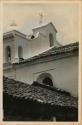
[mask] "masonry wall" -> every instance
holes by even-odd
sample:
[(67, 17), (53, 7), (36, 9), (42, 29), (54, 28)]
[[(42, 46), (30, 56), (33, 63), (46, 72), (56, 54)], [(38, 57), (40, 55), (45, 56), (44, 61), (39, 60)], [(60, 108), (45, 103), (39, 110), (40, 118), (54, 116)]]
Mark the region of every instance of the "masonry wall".
[[(77, 56), (73, 56), (71, 57), (63, 58), (58, 60), (47, 62), (40, 63), (32, 65), (22, 65), (19, 67), (13, 70), (15, 70), (15, 79), (16, 79), (20, 81), (22, 81), (26, 83), (31, 84), (34, 82), (32, 81), (37, 81), (39, 76), (44, 73), (46, 76), (46, 74), (50, 74), (52, 77), (52, 79), (54, 86), (55, 87), (66, 90), (66, 91), (70, 92), (73, 96), (77, 96), (78, 94), (78, 58)], [(5, 71), (4, 74), (6, 73), (7, 75), (7, 71)], [(11, 76), (11, 71), (10, 74)]]
[(49, 41), (47, 37), (41, 34), (39, 34), (38, 37), (34, 38), (33, 40), (29, 40), (31, 49), (31, 56), (38, 55), (40, 53), (44, 52), (46, 50), (50, 49), (50, 45)]
[(29, 40), (28, 42), (27, 39), (21, 37), (17, 35), (15, 37), (15, 58), (18, 58), (18, 47), (20, 47), (21, 46), (23, 50), (23, 58), (26, 59), (30, 57), (31, 56), (31, 52)]
[[(54, 45), (57, 46), (56, 41), (56, 32), (52, 25), (50, 24), (49, 24), (46, 26), (40, 27), (33, 29), (33, 33), (36, 34), (38, 32), (42, 34), (42, 35), (46, 37), (46, 41), (49, 41), (49, 34), (51, 33), (53, 35)], [(50, 44), (49, 43), (49, 45), (50, 45)]]
[[(32, 56), (37, 55), (37, 54), (45, 51), (46, 50), (50, 49), (51, 48), (50, 45), (49, 36), (50, 32), (53, 36), (54, 47), (55, 46), (60, 46), (57, 44), (56, 37), (56, 32), (53, 27), (49, 24), (50, 25), (45, 26), (47, 27), (43, 26), (45, 27), (41, 27), (34, 29), (33, 28), (33, 33), (35, 37), (35, 38), (31, 40), (27, 40), (30, 42), (31, 52), (32, 50)], [(38, 32), (38, 37), (37, 35)]]
[[(56, 32), (52, 24), (49, 23), (48, 25), (33, 29), (33, 33), (34, 37), (33, 39), (26, 38), (23, 34), (19, 33), (21, 32), (13, 31), (11, 34), (14, 36), (11, 38), (4, 39), (3, 51), (3, 55), (4, 59), (3, 63), (7, 63), (6, 56), (5, 48), (8, 46), (12, 47), (11, 48), (11, 61), (12, 63), (17, 62), (19, 62), (18, 49), (18, 47), (22, 47), (23, 53), (23, 58), (26, 59), (30, 57), (38, 54), (50, 49), (51, 48), (50, 43), (49, 33), (50, 34), (52, 34), (53, 38), (53, 40), (52, 40), (54, 44), (53, 44), (52, 48), (54, 46), (58, 47), (56, 46), (59, 46), (56, 40)], [(15, 33), (16, 32), (18, 33)]]

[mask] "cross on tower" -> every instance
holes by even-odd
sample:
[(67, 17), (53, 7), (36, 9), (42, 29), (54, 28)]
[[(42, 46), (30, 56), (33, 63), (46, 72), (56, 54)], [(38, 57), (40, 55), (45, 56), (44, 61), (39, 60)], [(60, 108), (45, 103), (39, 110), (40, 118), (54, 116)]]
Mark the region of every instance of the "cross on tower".
[(40, 26), (43, 22), (43, 13), (41, 13), (43, 12), (39, 13), (40, 21), (39, 19), (39, 24)]

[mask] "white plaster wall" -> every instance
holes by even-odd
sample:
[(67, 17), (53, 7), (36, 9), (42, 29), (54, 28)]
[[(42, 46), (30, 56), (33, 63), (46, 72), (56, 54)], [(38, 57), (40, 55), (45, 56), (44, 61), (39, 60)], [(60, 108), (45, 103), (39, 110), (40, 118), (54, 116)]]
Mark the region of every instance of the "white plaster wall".
[(31, 56), (38, 55), (40, 53), (45, 51), (50, 48), (48, 38), (47, 37), (40, 34), (38, 34), (40, 35), (36, 38), (32, 40), (29, 40), (31, 49)]
[(38, 37), (34, 39), (33, 38), (30, 42), (31, 44), (30, 47), (31, 45), (32, 55), (37, 55), (37, 54), (42, 52), (50, 48), (49, 34), (52, 33), (53, 34), (54, 42), (54, 46), (59, 46), (56, 41), (56, 32), (52, 26), (53, 25), (48, 24), (50, 25), (45, 26), (47, 27), (42, 27), (35, 29), (33, 29), (33, 35), (34, 33), (35, 37), (38, 32), (40, 33)]
[(33, 32), (35, 36), (39, 31), (39, 33), (38, 37), (31, 40), (27, 39), (26, 39), (23, 37), (16, 34), (15, 33), (14, 40), (13, 42), (10, 38), (9, 42), (8, 40), (5, 41), (3, 47), (4, 45), (3, 50), (3, 54), (4, 60), (3, 58), (4, 62), (3, 60), (4, 64), (6, 62), (5, 59), (5, 48), (8, 44), (9, 45), (11, 46), (12, 56), (11, 54), (11, 59), (12, 63), (17, 62), (19, 61), (18, 54), (18, 48), (20, 45), (23, 49), (23, 58), (26, 59), (32, 56), (36, 55), (49, 49), (50, 48), (49, 33), (52, 33), (54, 38), (54, 46), (58, 46), (57, 42), (56, 41), (56, 32), (51, 24), (46, 25), (48, 26), (37, 28), (39, 29), (33, 29)]
[(33, 32), (35, 36), (37, 32), (39, 32), (44, 35), (47, 36), (49, 42), (49, 33), (52, 33), (54, 37), (54, 42), (56, 42), (56, 32), (52, 25), (50, 24), (47, 25), (42, 27), (40, 27), (33, 29)]
[(59, 60), (48, 62), (42, 63), (35, 65), (28, 66), (22, 67), (16, 69), (16, 79), (20, 81), (22, 81), (26, 83), (31, 84), (33, 83), (33, 81), (37, 80), (38, 76), (43, 73), (50, 73), (52, 75), (54, 86), (58, 88), (63, 89), (69, 92), (74, 96), (77, 96), (78, 94), (78, 61), (77, 57), (69, 57), (71, 58), (66, 58)]
[(23, 49), (23, 58), (26, 59), (30, 57), (31, 56), (31, 52), (30, 48), (29, 41), (26, 40), (28, 39), (24, 39), (24, 38), (17, 35), (15, 37), (15, 58), (18, 58), (18, 48), (20, 45)]
[[(56, 32), (52, 25), (50, 24), (47, 25), (42, 27), (37, 27), (39, 28), (33, 29), (34, 36), (37, 32), (39, 32), (44, 35), (46, 36), (47, 41), (49, 41), (49, 34), (52, 33), (54, 38), (54, 44), (56, 47)], [(50, 44), (49, 43), (49, 45), (50, 45)]]
[(16, 75), (15, 69), (5, 69), (7, 70), (3, 70), (3, 72), (4, 76), (5, 76), (9, 78), (15, 79), (15, 73)]
[(5, 54), (6, 56), (5, 52), (6, 53), (5, 51), (7, 46), (10, 46), (11, 48), (11, 62), (14, 63), (14, 62), (18, 62), (19, 59), (18, 54), (18, 48), (20, 45), (23, 49), (23, 58), (26, 59), (30, 57), (31, 56), (31, 52), (29, 40), (28, 42), (27, 39), (24, 38), (17, 35), (16, 36), (15, 34), (14, 39), (4, 40), (3, 47), (3, 63), (6, 63), (6, 59)]

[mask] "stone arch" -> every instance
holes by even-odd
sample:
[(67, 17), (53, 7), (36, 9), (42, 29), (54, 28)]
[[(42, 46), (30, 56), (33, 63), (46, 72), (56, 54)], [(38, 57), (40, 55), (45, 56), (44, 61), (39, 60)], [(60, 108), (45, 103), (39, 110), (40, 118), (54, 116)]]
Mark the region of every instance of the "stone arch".
[(52, 75), (49, 73), (43, 73), (39, 75), (37, 79), (37, 83), (38, 82), (42, 84), (53, 86), (53, 82)]
[(7, 46), (5, 50), (5, 54), (6, 62), (10, 62), (11, 60), (11, 47), (9, 46)]
[(19, 59), (22, 59), (23, 57), (23, 49), (20, 45), (18, 48), (18, 55)]
[(54, 40), (52, 32), (51, 34), (50, 32), (49, 37), (50, 46), (51, 48), (54, 44)]

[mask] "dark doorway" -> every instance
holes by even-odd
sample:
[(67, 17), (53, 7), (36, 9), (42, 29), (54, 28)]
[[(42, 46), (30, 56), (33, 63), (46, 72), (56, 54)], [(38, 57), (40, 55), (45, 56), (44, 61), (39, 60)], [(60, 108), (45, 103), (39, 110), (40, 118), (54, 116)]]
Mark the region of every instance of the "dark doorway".
[(53, 84), (52, 80), (48, 77), (47, 77), (43, 79), (43, 83), (46, 85), (54, 86), (53, 85)]

